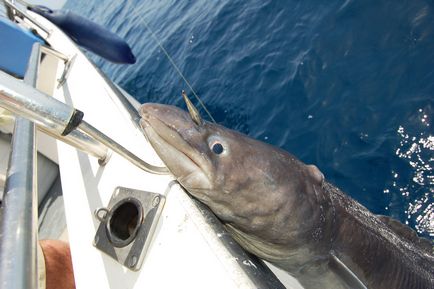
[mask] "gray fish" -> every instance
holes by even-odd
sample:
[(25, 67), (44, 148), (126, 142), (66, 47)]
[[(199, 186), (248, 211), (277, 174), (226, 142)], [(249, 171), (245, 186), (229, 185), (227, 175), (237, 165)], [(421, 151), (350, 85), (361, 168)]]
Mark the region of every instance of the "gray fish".
[(221, 220), (234, 237), (245, 249), (285, 270), (298, 279), (305, 288), (380, 288), (385, 289), (434, 288), (434, 259), (432, 243), (427, 240), (417, 237), (414, 231), (399, 222), (384, 216), (376, 216), (328, 182), (316, 166), (303, 163), (287, 152), (216, 124), (203, 121), (195, 122), (187, 112), (172, 106), (156, 104), (144, 104), (140, 110), (142, 127), (151, 144), (172, 173), (186, 190), (209, 207)]

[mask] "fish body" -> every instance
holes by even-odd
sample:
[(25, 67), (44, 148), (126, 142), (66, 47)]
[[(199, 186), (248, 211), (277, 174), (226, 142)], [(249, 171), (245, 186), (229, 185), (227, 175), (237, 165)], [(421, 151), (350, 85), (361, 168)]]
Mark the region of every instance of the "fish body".
[(140, 109), (142, 128), (149, 141), (168, 168), (187, 191), (209, 207), (221, 220), (234, 237), (245, 249), (285, 270), (298, 279), (305, 288), (406, 288), (434, 288), (434, 259), (431, 242), (417, 237), (411, 229), (387, 217), (378, 217), (325, 180), (323, 175), (316, 166), (305, 164), (287, 152), (214, 123), (193, 121), (189, 114), (176, 107), (158, 104), (145, 104)]

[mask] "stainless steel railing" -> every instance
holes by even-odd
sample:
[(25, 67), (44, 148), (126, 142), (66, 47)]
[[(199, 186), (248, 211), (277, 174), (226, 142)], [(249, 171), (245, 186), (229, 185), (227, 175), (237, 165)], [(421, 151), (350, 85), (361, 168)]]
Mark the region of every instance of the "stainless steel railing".
[(36, 254), (37, 238), (37, 201), (34, 171), (35, 167), (35, 129), (33, 123), (23, 118), (17, 118), (12, 143), (12, 152), (8, 169), (4, 198), (2, 206), (3, 206), (0, 242), (0, 288), (17, 289), (37, 288)]
[[(102, 147), (96, 145), (95, 141), (119, 154), (136, 166), (148, 172), (156, 174), (168, 174), (167, 168), (152, 165), (144, 161), (82, 119), (83, 115), (81, 112), (23, 83), (19, 80), (3, 72), (0, 72), (0, 106), (16, 114), (24, 117), (36, 123), (40, 127), (63, 141), (67, 135), (69, 143), (75, 145), (76, 148), (81, 149), (90, 154), (99, 156), (100, 160), (106, 160), (107, 153), (102, 156), (100, 154), (104, 151)], [(96, 147), (100, 151), (92, 150)], [(71, 131), (79, 131), (74, 133)]]
[[(11, 155), (8, 168), (4, 194), (0, 240), (0, 288), (19, 289), (38, 288), (37, 267), (37, 234), (38, 222), (37, 203), (36, 166), (35, 126), (33, 122), (21, 117), (17, 117), (13, 134)], [(39, 64), (39, 45), (34, 45), (24, 80), (25, 84), (36, 86), (37, 73)]]

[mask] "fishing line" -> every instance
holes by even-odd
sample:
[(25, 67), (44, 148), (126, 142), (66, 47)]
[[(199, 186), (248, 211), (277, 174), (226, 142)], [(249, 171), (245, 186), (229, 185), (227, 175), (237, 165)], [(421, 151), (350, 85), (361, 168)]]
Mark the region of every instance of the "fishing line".
[(212, 122), (216, 123), (215, 119), (213, 118), (211, 114), (195, 91), (192, 86), (183, 74), (174, 61), (162, 44), (156, 35), (145, 20), (143, 18), (142, 20), (146, 27), (150, 32), (152, 36), (157, 43), (160, 48), (166, 56), (179, 75), (190, 89), (197, 100), (202, 107), (208, 115), (212, 121)]

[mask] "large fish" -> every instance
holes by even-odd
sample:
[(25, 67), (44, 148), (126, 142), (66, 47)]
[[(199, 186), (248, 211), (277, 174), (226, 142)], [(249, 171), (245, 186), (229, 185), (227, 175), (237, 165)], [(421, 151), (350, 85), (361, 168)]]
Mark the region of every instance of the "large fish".
[(287, 152), (216, 124), (204, 121), (189, 107), (191, 114), (172, 106), (157, 104), (145, 104), (140, 109), (142, 127), (149, 141), (168, 168), (186, 190), (209, 207), (222, 221), (235, 238), (245, 249), (285, 270), (297, 278), (305, 288), (346, 288), (423, 289), (434, 288), (434, 258), (432, 245), (428, 240), (417, 237), (414, 231), (395, 220), (374, 215), (357, 202), (326, 181), (316, 166), (303, 163)]

